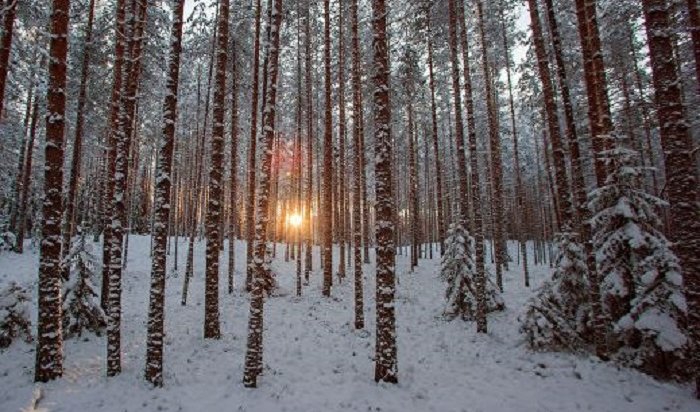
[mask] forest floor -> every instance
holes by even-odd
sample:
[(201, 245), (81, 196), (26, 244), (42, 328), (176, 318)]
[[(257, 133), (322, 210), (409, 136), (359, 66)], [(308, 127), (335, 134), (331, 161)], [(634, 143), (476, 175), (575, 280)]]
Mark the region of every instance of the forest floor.
[[(203, 339), (203, 277), (204, 243), (197, 243), (195, 269), (187, 307), (180, 304), (187, 240), (180, 239), (180, 276), (168, 278), (166, 298), (165, 387), (153, 390), (143, 379), (150, 269), (149, 236), (132, 236), (128, 264), (124, 277), (122, 338), (123, 374), (112, 378), (105, 378), (105, 338), (90, 335), (64, 342), (65, 371), (62, 379), (41, 386), (33, 382), (35, 345), (19, 342), (0, 352), (0, 412), (30, 410), (53, 411), (407, 411), (699, 411), (700, 406), (688, 385), (660, 382), (642, 374), (594, 359), (566, 354), (529, 352), (518, 330), (518, 319), (534, 289), (524, 288), (521, 271), (514, 263), (504, 276), (506, 311), (489, 316), (489, 334), (477, 335), (474, 323), (442, 320), (444, 285), (438, 278), (439, 260), (422, 260), (414, 273), (409, 272), (407, 256), (398, 256), (397, 321), (399, 384), (376, 384), (373, 380), (374, 328), (374, 286), (373, 265), (365, 265), (365, 330), (356, 331), (353, 326), (353, 285), (350, 278), (334, 286), (331, 299), (321, 297), (321, 277), (316, 271), (301, 298), (295, 296), (294, 262), (284, 263), (284, 248), (280, 245), (273, 267), (280, 285), (280, 295), (265, 301), (264, 368), (256, 389), (245, 389), (242, 384), (249, 306), (248, 297), (241, 289), (245, 251), (243, 242), (237, 244), (236, 291), (230, 295), (226, 291), (226, 277), (222, 272), (220, 300), (222, 339), (214, 341)], [(0, 289), (13, 279), (31, 288), (36, 302), (37, 250), (30, 248), (24, 255), (0, 254)], [(532, 267), (533, 282), (536, 287), (551, 274), (548, 266)]]

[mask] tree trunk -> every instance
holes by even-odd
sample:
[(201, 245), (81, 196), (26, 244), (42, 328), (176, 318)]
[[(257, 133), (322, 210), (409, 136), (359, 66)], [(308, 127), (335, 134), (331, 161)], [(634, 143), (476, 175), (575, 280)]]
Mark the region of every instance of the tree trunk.
[(282, 0), (274, 0), (274, 5), (271, 11), (270, 32), (269, 67), (267, 72), (269, 89), (265, 99), (265, 105), (262, 124), (264, 133), (261, 140), (263, 152), (259, 181), (257, 201), (257, 210), (255, 242), (254, 276), (251, 297), (246, 358), (245, 357), (244, 387), (257, 387), (257, 376), (262, 372), (263, 350), (263, 321), (264, 287), (263, 283), (269, 269), (266, 259), (266, 232), (269, 219), (268, 213), (270, 185), (270, 179), (275, 131), (275, 125), (278, 67), (281, 23), (282, 19)]
[(65, 118), (66, 100), (65, 90), (66, 86), (69, 15), (69, 0), (53, 0), (52, 5), (47, 101), (45, 160), (44, 173), (44, 192), (42, 234), (40, 253), (38, 295), (38, 323), (35, 374), (35, 382), (46, 382), (62, 376), (63, 371), (62, 346), (62, 307), (60, 262), (62, 201), (61, 197), (63, 176)]
[(352, 136), (354, 144), (353, 206), (352, 212), (353, 224), (354, 284), (354, 324), (356, 329), (364, 329), (364, 305), (362, 255), (361, 251), (362, 241), (362, 179), (360, 171), (363, 167), (362, 139), (361, 132), (362, 104), (362, 96), (360, 70), (361, 60), (359, 38), (358, 0), (352, 0), (351, 4), (352, 44), (352, 65), (353, 123)]
[(325, 106), (323, 152), (323, 182), (322, 193), (323, 197), (321, 210), (322, 242), (323, 287), (322, 294), (327, 297), (331, 295), (332, 279), (332, 274), (333, 210), (332, 204), (333, 200), (332, 192), (333, 172), (333, 147), (332, 130), (331, 59), (330, 0), (324, 0), (324, 63), (325, 85), (324, 90), (325, 94)]
[(171, 175), (177, 117), (180, 58), (182, 47), (182, 40), (184, 5), (184, 0), (172, 0), (174, 12), (170, 38), (170, 59), (166, 84), (167, 90), (163, 105), (163, 115), (162, 138), (159, 148), (155, 185), (155, 219), (153, 229), (153, 239), (147, 346), (146, 355), (145, 378), (155, 386), (163, 386), (163, 360), (165, 281), (167, 267), (166, 248), (169, 230), (169, 223), (171, 212)]
[(213, 113), (213, 124), (211, 146), (211, 161), (209, 173), (209, 193), (206, 218), (206, 239), (205, 305), (204, 338), (220, 339), (219, 314), (219, 293), (218, 286), (219, 282), (220, 248), (223, 198), (222, 193), (224, 134), (224, 126), (228, 40), (229, 0), (219, 0), (216, 72)]
[(395, 208), (392, 184), (392, 152), (389, 72), (389, 53), (387, 41), (387, 10), (385, 0), (372, 0), (373, 14), (372, 18), (374, 61), (373, 81), (374, 85), (374, 119), (375, 131), (376, 237), (377, 241), (376, 254), (377, 258), (376, 277), (376, 335), (375, 380), (397, 384), (398, 380), (395, 311), (394, 297), (395, 293)]
[(678, 77), (678, 64), (673, 55), (670, 33), (674, 30), (670, 22), (668, 3), (664, 0), (643, 0), (643, 6), (649, 49), (658, 120), (660, 125), (661, 142), (665, 155), (666, 187), (670, 205), (671, 225), (670, 237), (681, 263), (684, 288), (688, 309), (688, 330), (691, 342), (691, 360), (696, 382), (696, 395), (700, 398), (700, 332), (700, 207), (698, 200), (698, 178), (693, 149), (693, 143), (684, 114), (680, 79)]
[(9, 3), (6, 8), (3, 18), (3, 33), (0, 45), (0, 121), (4, 113), (4, 99), (9, 69), (14, 29), (14, 23), (16, 16), (16, 11), (18, 0), (9, 0)]

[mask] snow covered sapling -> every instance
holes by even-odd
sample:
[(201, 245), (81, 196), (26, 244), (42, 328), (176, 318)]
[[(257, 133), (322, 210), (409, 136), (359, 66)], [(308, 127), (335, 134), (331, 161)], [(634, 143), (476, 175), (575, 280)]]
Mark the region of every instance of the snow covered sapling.
[(29, 295), (26, 290), (13, 281), (9, 285), (0, 291), (0, 348), (8, 347), (16, 337), (23, 337), (26, 342), (32, 342), (31, 329), (31, 324), (29, 316), (30, 311), (29, 304), (30, 300)]
[(582, 247), (577, 238), (578, 234), (571, 232), (563, 232), (558, 234), (555, 240), (557, 247), (555, 262), (555, 270), (551, 279), (544, 283), (537, 293), (530, 301), (521, 326), (521, 332), (524, 333), (530, 347), (537, 350), (565, 350), (578, 351), (584, 349), (585, 345), (590, 309), (587, 292), (586, 271), (585, 257)]
[(64, 337), (81, 336), (84, 329), (88, 330), (100, 335), (106, 324), (106, 317), (100, 305), (97, 292), (92, 279), (96, 277), (97, 259), (92, 254), (90, 246), (86, 244), (85, 235), (78, 227), (79, 235), (66, 259), (71, 265), (70, 278), (63, 284), (63, 309), (64, 313), (63, 320)]
[(598, 270), (602, 274), (601, 295), (606, 312), (612, 322), (618, 351), (615, 356), (618, 360), (661, 378), (679, 377), (685, 374), (683, 363), (687, 341), (684, 329), (686, 314), (686, 304), (682, 290), (682, 279), (678, 260), (663, 233), (658, 228), (662, 225), (655, 211), (665, 205), (663, 201), (643, 191), (639, 184), (644, 170), (632, 165), (637, 152), (622, 147), (603, 153), (612, 167), (605, 186), (593, 191), (589, 197), (589, 205), (595, 214), (592, 220), (594, 246)]
[[(475, 281), (476, 269), (474, 258), (474, 240), (461, 224), (451, 224), (445, 243), (445, 253), (442, 257), (440, 275), (441, 279), (447, 283), (446, 295), (447, 305), (444, 313), (446, 317), (453, 319), (460, 316), (463, 320), (474, 320), (476, 312), (476, 302), (477, 298)], [(489, 280), (486, 289), (486, 305), (487, 313), (502, 310), (505, 306), (497, 287)]]

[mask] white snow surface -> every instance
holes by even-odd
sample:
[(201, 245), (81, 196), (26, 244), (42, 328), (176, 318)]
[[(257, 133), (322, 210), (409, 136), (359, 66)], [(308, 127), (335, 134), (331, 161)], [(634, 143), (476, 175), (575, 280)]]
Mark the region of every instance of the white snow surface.
[[(273, 266), (281, 288), (279, 295), (268, 299), (265, 306), (264, 369), (256, 389), (244, 389), (242, 382), (250, 299), (241, 289), (244, 277), (245, 243), (236, 243), (236, 289), (233, 295), (226, 294), (226, 254), (222, 255), (220, 298), (222, 339), (203, 340), (204, 242), (197, 243), (194, 275), (186, 308), (179, 305), (187, 250), (185, 237), (180, 239), (180, 277), (166, 280), (165, 388), (153, 389), (143, 378), (150, 269), (149, 237), (134, 235), (130, 241), (129, 262), (124, 274), (122, 333), (123, 373), (110, 379), (105, 376), (106, 337), (91, 336), (65, 341), (63, 378), (46, 384), (33, 383), (35, 346), (19, 341), (0, 352), (0, 412), (18, 411), (34, 407), (37, 392), (42, 394), (35, 407), (46, 411), (471, 411), (700, 411), (700, 401), (695, 400), (689, 385), (660, 382), (638, 372), (589, 358), (559, 353), (532, 353), (518, 332), (518, 316), (525, 311), (524, 304), (551, 272), (548, 266), (531, 267), (532, 289), (524, 288), (521, 269), (514, 262), (504, 274), (506, 311), (489, 315), (489, 334), (477, 335), (474, 323), (442, 320), (445, 285), (439, 278), (439, 258), (423, 260), (413, 273), (409, 272), (407, 255), (398, 256), (397, 328), (399, 384), (393, 385), (373, 382), (374, 330), (374, 265), (364, 265), (366, 330), (356, 331), (353, 326), (353, 289), (351, 277), (338, 285), (336, 277), (330, 300), (322, 297), (317, 248), (310, 286), (304, 288), (302, 298), (294, 296), (295, 264), (283, 262), (284, 247), (279, 244)], [(26, 248), (26, 254), (0, 253), (0, 289), (14, 279), (33, 292), (32, 323), (36, 332), (36, 291), (38, 260), (37, 251)], [(511, 245), (511, 255), (515, 257), (515, 244)]]

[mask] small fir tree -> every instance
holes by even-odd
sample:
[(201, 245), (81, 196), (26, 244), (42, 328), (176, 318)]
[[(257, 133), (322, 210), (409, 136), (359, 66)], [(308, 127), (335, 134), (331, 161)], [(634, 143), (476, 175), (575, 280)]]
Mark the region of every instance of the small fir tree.
[[(474, 240), (461, 224), (451, 224), (445, 243), (445, 253), (442, 258), (440, 276), (447, 285), (446, 294), (447, 306), (443, 315), (450, 319), (460, 317), (464, 320), (475, 320), (476, 310), (476, 297), (477, 297), (475, 280), (476, 272), (476, 267), (474, 259)], [(503, 310), (505, 306), (497, 287), (489, 280), (487, 284), (486, 293), (487, 313)]]
[(101, 306), (97, 290), (93, 282), (99, 272), (97, 259), (92, 253), (91, 247), (86, 242), (85, 235), (78, 226), (78, 236), (66, 258), (71, 267), (69, 279), (63, 284), (63, 309), (64, 313), (63, 320), (64, 337), (81, 336), (84, 330), (91, 331), (99, 336), (106, 325), (106, 316)]
[(16, 338), (21, 337), (28, 343), (32, 341), (31, 328), (31, 323), (29, 315), (30, 311), (29, 305), (30, 301), (29, 295), (25, 289), (20, 286), (15, 282), (11, 282), (9, 285), (0, 291), (0, 348), (8, 347)]
[(684, 357), (688, 340), (685, 332), (686, 314), (686, 304), (682, 290), (682, 280), (678, 258), (671, 250), (670, 243), (659, 229), (661, 222), (655, 211), (666, 205), (663, 201), (643, 191), (640, 184), (643, 174), (642, 168), (633, 166), (636, 152), (628, 149), (618, 148), (604, 153), (611, 170), (605, 185), (591, 193), (588, 204), (595, 213), (592, 221), (594, 246), (598, 268), (603, 277), (601, 285), (601, 296), (607, 315), (612, 321), (614, 338), (617, 348), (616, 359), (660, 378), (680, 377), (685, 374)]
[(558, 234), (555, 240), (557, 247), (555, 262), (555, 270), (551, 279), (545, 282), (534, 297), (530, 300), (521, 327), (531, 348), (537, 350), (562, 350), (579, 351), (584, 349), (587, 340), (585, 336), (589, 330), (590, 312), (590, 306), (587, 293), (588, 287), (586, 276), (587, 267), (585, 263), (585, 255), (575, 232), (563, 232)]

